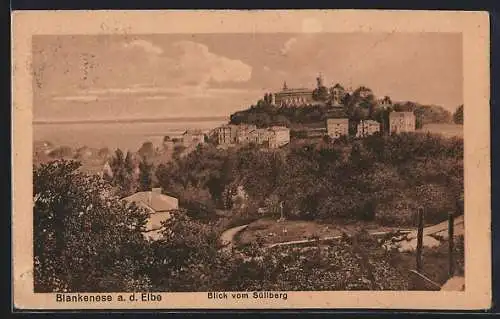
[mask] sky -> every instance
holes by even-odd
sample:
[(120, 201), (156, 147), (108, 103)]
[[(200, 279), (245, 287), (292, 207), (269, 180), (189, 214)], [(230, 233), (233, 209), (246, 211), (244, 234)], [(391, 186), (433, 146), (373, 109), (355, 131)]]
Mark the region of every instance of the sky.
[(321, 73), (327, 86), (337, 83), (354, 89), (362, 85), (369, 87), (380, 97), (387, 95), (397, 101), (409, 100), (426, 104), (440, 105), (453, 112), (462, 102), (462, 38), (458, 33), (265, 33), (217, 34), (112, 35), (33, 36), (34, 121), (101, 120), (227, 116), (236, 111), (245, 109), (269, 92), (279, 91), (286, 80), (288, 87), (315, 87), (317, 75)]

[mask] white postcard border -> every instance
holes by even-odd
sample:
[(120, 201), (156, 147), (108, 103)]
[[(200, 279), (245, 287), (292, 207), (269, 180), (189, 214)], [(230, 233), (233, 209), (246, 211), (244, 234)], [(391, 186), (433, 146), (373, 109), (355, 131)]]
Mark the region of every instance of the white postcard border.
[[(12, 17), (13, 95), (12, 134), (13, 185), (12, 189), (13, 207), (12, 217), (13, 283), (14, 307), (21, 309), (184, 309), (207, 308), (361, 308), (414, 309), (485, 309), (491, 306), (490, 153), (489, 85), (489, 18), (487, 12), (472, 12), (341, 10), (330, 11), (312, 10), (294, 10), (290, 11), (60, 11), (34, 11), (14, 12)], [(162, 293), (162, 301), (135, 303), (123, 302), (79, 304), (57, 303), (54, 294), (34, 294), (33, 290), (32, 141), (32, 105), (31, 36), (37, 35), (200, 33), (241, 33), (245, 32), (291, 32), (457, 32), (463, 34), (464, 113), (465, 173), (465, 260), (466, 292), (377, 292), (373, 291), (289, 292), (287, 300), (254, 299), (242, 300), (209, 300), (206, 293)]]

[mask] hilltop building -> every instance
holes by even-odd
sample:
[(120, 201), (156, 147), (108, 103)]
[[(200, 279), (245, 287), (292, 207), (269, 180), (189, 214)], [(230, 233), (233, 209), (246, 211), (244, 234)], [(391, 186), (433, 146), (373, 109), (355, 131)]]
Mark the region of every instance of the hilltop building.
[(313, 90), (305, 88), (288, 88), (285, 81), (282, 90), (272, 95), (272, 104), (277, 105), (282, 107), (301, 106), (299, 105), (309, 104), (313, 102)]
[(380, 123), (376, 121), (372, 120), (362, 120), (358, 125), (357, 130), (356, 137), (364, 137), (375, 134), (375, 133), (380, 132)]
[(411, 132), (415, 131), (416, 127), (416, 118), (413, 112), (391, 112), (389, 115), (390, 132), (392, 133)]
[(342, 136), (348, 136), (349, 132), (349, 120), (346, 118), (329, 118), (331, 119), (327, 119), (327, 134), (333, 139), (337, 139)]

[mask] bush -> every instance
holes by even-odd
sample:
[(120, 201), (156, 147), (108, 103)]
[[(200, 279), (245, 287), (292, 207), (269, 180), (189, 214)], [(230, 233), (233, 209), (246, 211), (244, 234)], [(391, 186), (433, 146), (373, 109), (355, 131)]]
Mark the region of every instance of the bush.
[(227, 226), (230, 228), (245, 225), (255, 221), (262, 217), (260, 215), (258, 212), (258, 208), (255, 204), (251, 204), (241, 209), (235, 210), (231, 216)]

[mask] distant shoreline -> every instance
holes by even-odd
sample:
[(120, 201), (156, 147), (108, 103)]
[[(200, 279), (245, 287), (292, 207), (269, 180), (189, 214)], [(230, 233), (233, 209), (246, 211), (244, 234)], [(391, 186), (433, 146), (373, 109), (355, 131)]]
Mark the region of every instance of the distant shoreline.
[(171, 122), (199, 122), (222, 121), (227, 121), (229, 117), (223, 116), (215, 116), (213, 117), (193, 117), (159, 118), (151, 118), (129, 119), (115, 119), (93, 120), (34, 120), (32, 123), (35, 125), (46, 125), (69, 124), (112, 124), (135, 123), (148, 123)]

